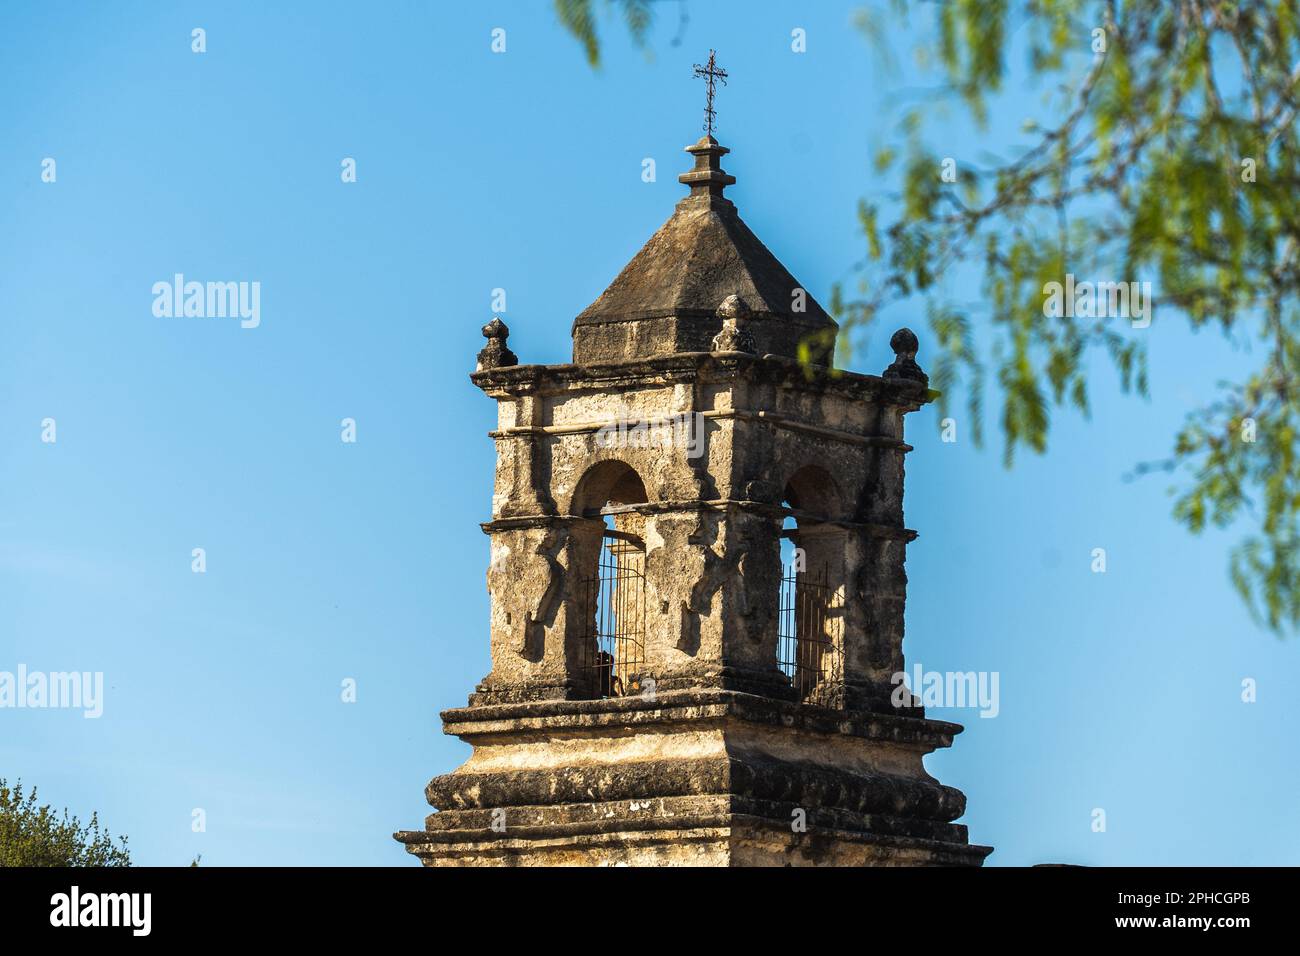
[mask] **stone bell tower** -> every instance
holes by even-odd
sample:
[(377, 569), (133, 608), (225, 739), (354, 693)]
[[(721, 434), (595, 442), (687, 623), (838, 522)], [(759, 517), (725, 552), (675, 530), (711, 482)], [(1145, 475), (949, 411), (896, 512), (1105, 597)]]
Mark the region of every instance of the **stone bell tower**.
[(426, 865), (979, 865), (991, 849), (968, 843), (964, 795), (927, 774), (922, 757), (951, 743), (962, 727), (930, 719), (910, 694), (896, 707), (892, 677), (904, 669), (905, 547), (916, 535), (903, 524), (904, 415), (931, 400), (913, 333), (900, 329), (890, 341), (897, 358), (879, 377), (832, 368), (836, 324), (742, 221), (723, 190), (736, 181), (719, 164), (728, 151), (709, 134), (689, 148), (695, 168), (679, 177), (690, 192), (598, 300), (574, 320), (572, 364), (519, 365), (499, 318), (489, 323), (472, 382), (498, 403), (495, 489), (488, 523), (491, 669), (463, 707), (443, 711), (444, 730), (474, 745), (466, 764), (429, 782), (426, 827), (394, 835)]

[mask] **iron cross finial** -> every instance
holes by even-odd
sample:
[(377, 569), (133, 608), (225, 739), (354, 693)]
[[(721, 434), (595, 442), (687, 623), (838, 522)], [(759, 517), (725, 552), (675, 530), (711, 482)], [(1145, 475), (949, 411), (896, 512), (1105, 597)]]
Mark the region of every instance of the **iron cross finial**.
[(728, 75), (726, 71), (716, 66), (715, 57), (715, 51), (711, 49), (707, 65), (694, 64), (694, 76), (705, 78), (707, 85), (707, 91), (704, 128), (708, 135), (712, 135), (714, 127), (715, 113), (713, 106), (715, 91), (715, 80), (720, 80), (725, 86)]

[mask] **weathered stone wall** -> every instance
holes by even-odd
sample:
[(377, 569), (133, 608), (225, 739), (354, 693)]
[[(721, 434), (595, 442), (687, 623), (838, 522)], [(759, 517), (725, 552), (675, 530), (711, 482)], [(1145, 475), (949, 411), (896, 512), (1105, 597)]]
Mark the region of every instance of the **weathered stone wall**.
[[(930, 398), (911, 337), (894, 336), (899, 358), (883, 378), (807, 367), (788, 357), (722, 350), (635, 357), (605, 364), (539, 367), (509, 364), (503, 324), (486, 326), (489, 343), (473, 380), (499, 403), (496, 482), (489, 522), (492, 669), (463, 708), (443, 713), (445, 729), (475, 745), (465, 765), (431, 780), (425, 794), (434, 808), (422, 830), (396, 834), (426, 865), (979, 865), (989, 848), (968, 844), (962, 793), (935, 781), (923, 768), (924, 755), (949, 744), (961, 728), (891, 704), (892, 676), (902, 670), (906, 545), (915, 535), (903, 525), (903, 416)], [(624, 536), (613, 545), (644, 557), (643, 655), (637, 676), (619, 670), (625, 693), (598, 700), (585, 657), (596, 610), (589, 584), (600, 556), (607, 521)], [(794, 518), (793, 543), (804, 551), (808, 580), (825, 581), (826, 642), (811, 672), (826, 672), (804, 699), (777, 665), (782, 528)], [(694, 448), (605, 440), (609, 425), (692, 415)], [(732, 301), (716, 341), (744, 346), (753, 340)]]
[[(783, 515), (794, 514), (810, 572), (825, 578), (832, 594), (829, 627), (840, 659), (837, 671), (858, 707), (887, 705), (890, 675), (902, 667), (903, 559), (908, 532), (902, 527), (902, 414), (926, 398), (914, 385), (843, 373), (811, 377), (796, 363), (772, 357), (720, 359), (699, 353), (653, 363), (599, 367), (516, 367), (476, 378), (500, 404), (493, 520), (485, 527), (492, 536), (492, 673), (480, 688), (480, 701), (583, 695), (576, 670), (582, 626), (593, 610), (582, 604), (582, 583), (595, 572), (602, 506), (637, 506), (637, 531), (645, 538), (645, 672), (664, 687), (718, 686), (783, 696), (789, 683), (776, 669), (777, 600), (782, 572), (779, 545)], [(602, 445), (601, 427), (698, 413), (695, 456), (683, 447)]]

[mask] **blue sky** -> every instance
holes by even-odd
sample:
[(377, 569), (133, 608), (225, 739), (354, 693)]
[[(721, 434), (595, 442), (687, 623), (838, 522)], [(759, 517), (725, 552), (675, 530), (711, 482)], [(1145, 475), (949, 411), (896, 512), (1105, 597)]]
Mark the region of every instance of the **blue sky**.
[[(899, 28), (901, 74), (886, 74), (852, 20), (855, 4), (691, 3), (679, 39), (678, 5), (665, 2), (645, 52), (607, 17), (604, 68), (593, 72), (545, 3), (240, 4), (10, 4), (0, 34), (0, 77), (8, 90), (0, 174), (8, 214), (0, 245), (0, 669), (103, 671), (107, 688), (100, 720), (67, 710), (0, 710), (0, 775), (40, 786), (43, 798), (128, 833), (137, 864), (413, 864), (388, 834), (421, 823), (425, 781), (462, 761), (469, 748), (440, 734), (437, 710), (459, 705), (488, 668), (486, 570), (495, 405), (468, 382), (494, 288), (505, 288), (512, 347), (525, 363), (567, 361), (570, 324), (671, 212), (701, 119), (701, 89), (690, 70), (713, 46), (732, 77), (717, 103), (734, 198), (746, 222), (821, 302), (862, 253), (854, 206), (899, 187), (870, 166), (902, 103), (925, 96), (906, 51), (925, 34)], [(940, 443), (933, 407), (910, 417), (906, 521), (921, 534), (908, 553), (907, 659), (928, 669), (999, 671), (1001, 714), (933, 710), (969, 729), (926, 766), (968, 795), (971, 840), (997, 847), (989, 864), (1300, 864), (1299, 774), (1288, 729), (1300, 721), (1299, 649), (1256, 629), (1226, 581), (1227, 533), (1191, 538), (1171, 520), (1165, 478), (1122, 481), (1134, 462), (1163, 456), (1183, 415), (1252, 361), (1217, 335), (1158, 320), (1151, 330), (1151, 401), (1121, 396), (1104, 362), (1094, 369), (1092, 420), (1056, 411), (1049, 454), (1003, 469), (992, 418), (990, 448)], [(193, 279), (261, 282), (261, 324), (153, 316), (151, 286), (180, 272)], [(1042, 92), (1021, 89), (1017, 63), (1008, 95), (981, 132), (956, 113), (929, 134), (967, 153), (1002, 148)], [(919, 303), (903, 303), (857, 348), (853, 368), (876, 373), (889, 364), (888, 331), (909, 323), (925, 338)], [(955, 297), (979, 299), (978, 282), (961, 272), (946, 278)], [(1107, 548), (1108, 573), (1090, 572), (1092, 548)], [(1258, 703), (1240, 702), (1244, 677), (1259, 681)], [(342, 158), (356, 158), (358, 182), (340, 182)], [(357, 420), (357, 443), (339, 441), (342, 418)], [(192, 28), (207, 29), (207, 53), (191, 53)], [(807, 30), (807, 53), (790, 52), (792, 28)], [(339, 701), (344, 678), (357, 680), (357, 703)], [(206, 549), (207, 573), (190, 572), (194, 547)], [(1106, 809), (1107, 832), (1091, 832), (1092, 808)], [(57, 420), (57, 443), (40, 441), (44, 418)], [(41, 182), (43, 158), (57, 160), (57, 182)], [(506, 29), (506, 53), (489, 49), (494, 27)], [(206, 811), (207, 832), (191, 832), (192, 809)], [(657, 182), (641, 181), (645, 157), (657, 160)]]

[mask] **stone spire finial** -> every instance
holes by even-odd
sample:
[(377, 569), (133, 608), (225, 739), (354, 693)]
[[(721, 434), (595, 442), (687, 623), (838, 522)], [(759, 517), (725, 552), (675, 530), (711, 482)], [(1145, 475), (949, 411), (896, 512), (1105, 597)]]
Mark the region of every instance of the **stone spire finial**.
[(756, 352), (756, 345), (751, 333), (744, 329), (742, 324), (750, 318), (752, 311), (746, 302), (738, 295), (732, 294), (726, 297), (716, 310), (716, 315), (723, 320), (722, 328), (712, 341), (712, 351)]
[(731, 151), (722, 145), (711, 135), (707, 134), (698, 141), (684, 149), (695, 157), (695, 164), (692, 170), (678, 176), (679, 182), (689, 186), (691, 199), (713, 197), (723, 199), (723, 188), (736, 182), (735, 178), (721, 169), (720, 158)]
[(884, 377), (903, 378), (913, 380), (928, 385), (928, 377), (915, 360), (919, 345), (916, 335), (909, 329), (905, 327), (896, 331), (891, 338), (890, 345), (896, 356), (895, 361), (884, 371)]
[(491, 321), (482, 327), (482, 334), (488, 340), (486, 346), (478, 353), (476, 371), (480, 371), (518, 364), (517, 356), (507, 347), (509, 328), (498, 317), (494, 317)]

